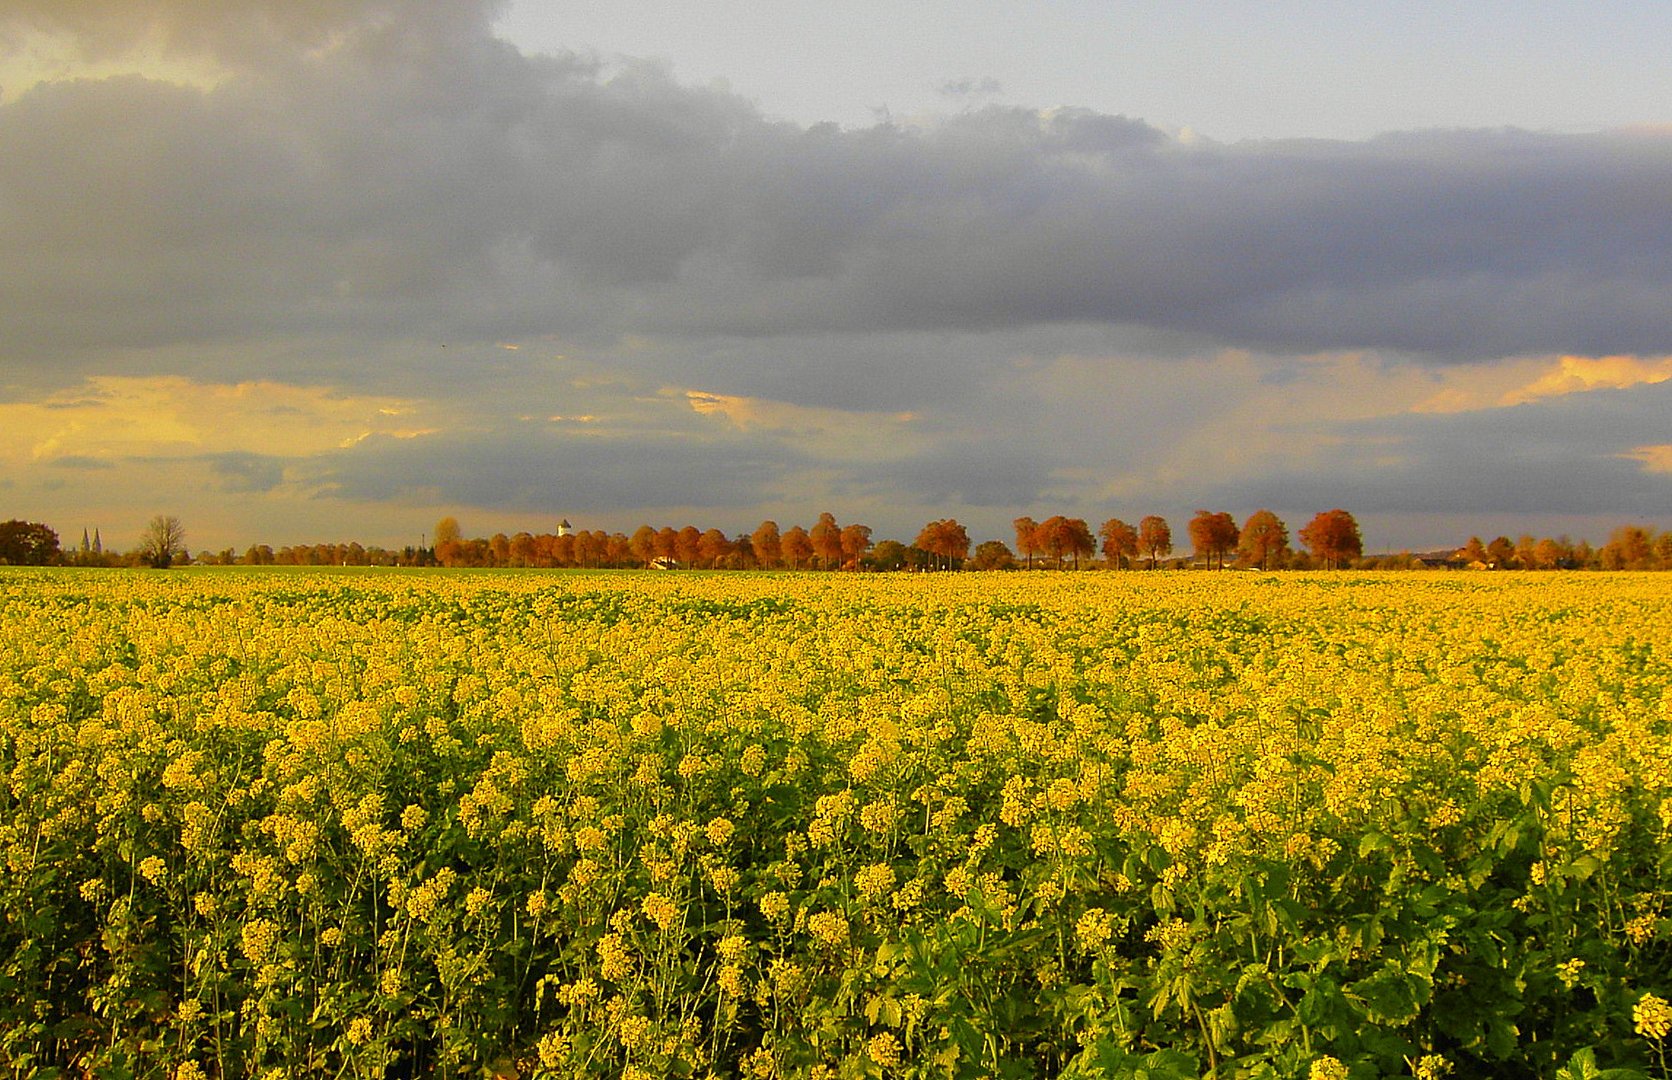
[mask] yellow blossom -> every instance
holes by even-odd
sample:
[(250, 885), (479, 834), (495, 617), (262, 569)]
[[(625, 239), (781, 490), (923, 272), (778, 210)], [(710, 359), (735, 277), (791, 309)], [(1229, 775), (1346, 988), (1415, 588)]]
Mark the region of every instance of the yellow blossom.
[(808, 931), (819, 941), (830, 947), (840, 947), (847, 944), (849, 935), (849, 924), (846, 918), (838, 912), (825, 911), (812, 914), (808, 920)]
[(880, 1066), (885, 1069), (897, 1069), (902, 1061), (902, 1047), (897, 1037), (890, 1032), (884, 1031), (872, 1037), (866, 1045), (867, 1054)]
[(1644, 1037), (1658, 1041), (1665, 1039), (1672, 1030), (1672, 1008), (1667, 1001), (1651, 993), (1645, 993), (1633, 1008), (1633, 1019), (1636, 1031)]
[(642, 902), (641, 907), (646, 916), (660, 929), (666, 931), (672, 926), (679, 913), (679, 908), (665, 894), (651, 891)]
[(1308, 1072), (1308, 1080), (1347, 1080), (1349, 1074), (1347, 1069), (1336, 1057), (1325, 1055), (1313, 1060)]

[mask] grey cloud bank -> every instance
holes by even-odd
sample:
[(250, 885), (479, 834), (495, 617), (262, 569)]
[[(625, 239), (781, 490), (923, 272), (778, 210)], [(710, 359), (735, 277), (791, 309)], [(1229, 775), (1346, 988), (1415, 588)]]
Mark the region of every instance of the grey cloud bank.
[(965, 330), (1078, 321), (1153, 326), (1275, 348), (1398, 348), (1458, 359), (1531, 351), (1651, 351), (1670, 339), (1672, 135), (1430, 132), (1351, 143), (1182, 144), (1136, 120), (1071, 110), (980, 109), (925, 130), (804, 128), (765, 122), (751, 106), (724, 94), (681, 87), (650, 66), (602, 80), (582, 58), (527, 57), (490, 36), (487, 23), (397, 21), (348, 24), (348, 36), (318, 60), (262, 54), (210, 92), (135, 78), (56, 83), (21, 94), (0, 112), (9, 265), (7, 292), (36, 298), (0, 341), (37, 350), (273, 332), (385, 332), (415, 323), (454, 337), (526, 329), (574, 333), (790, 333), (887, 329)]

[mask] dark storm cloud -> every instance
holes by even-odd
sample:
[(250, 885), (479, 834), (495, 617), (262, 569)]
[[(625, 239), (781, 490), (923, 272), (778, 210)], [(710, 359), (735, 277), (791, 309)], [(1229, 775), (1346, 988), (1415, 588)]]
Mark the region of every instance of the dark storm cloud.
[(96, 471), (114, 469), (114, 464), (108, 460), (80, 455), (65, 455), (48, 460), (44, 463), (49, 468), (85, 471)]
[(918, 409), (959, 410), (971, 407), (984, 392), (986, 379), (1030, 357), (1109, 354), (1131, 347), (1130, 336), (1085, 323), (987, 332), (943, 331), (889, 331), (787, 335), (682, 337), (640, 345), (634, 359), (672, 372), (706, 390), (840, 409), (886, 412)]
[(967, 99), (973, 97), (988, 97), (1001, 94), (1003, 89), (1002, 84), (995, 77), (988, 76), (979, 78), (964, 78), (948, 80), (940, 84), (937, 91), (944, 96), (955, 99)]
[(267, 492), (279, 487), (284, 481), (285, 460), (278, 456), (241, 452), (230, 452), (206, 456), (204, 461), (219, 479), (224, 490), (236, 492)]
[(563, 437), (527, 428), (488, 435), (473, 433), (406, 439), (375, 437), (308, 467), (317, 480), (330, 485), (330, 496), (379, 501), (420, 497), (499, 510), (536, 511), (554, 507), (581, 507), (599, 513), (657, 506), (717, 508), (752, 505), (805, 461), (792, 451), (739, 440), (696, 441), (647, 433), (623, 437)]
[(928, 505), (963, 505), (980, 508), (1028, 506), (1036, 503), (1050, 486), (1053, 466), (1060, 463), (1048, 456), (1018, 451), (1018, 447), (977, 440), (956, 440), (892, 463), (878, 486), (896, 498), (903, 492), (909, 500)]
[(681, 86), (653, 65), (606, 72), (582, 56), (526, 56), (491, 35), (491, 5), (232, 3), (200, 21), (197, 5), (13, 5), (10, 24), (76, 33), (90, 53), (110, 53), (155, 24), (179, 53), (212, 55), (230, 74), (210, 91), (132, 77), (47, 84), (0, 104), (0, 295), (7, 299), (0, 337), (7, 365), (65, 363), (98, 348), (290, 338), (487, 340), (546, 332), (604, 341), (621, 334), (803, 337), (976, 332), (1050, 325), (1124, 325), (1279, 350), (1388, 347), (1447, 360), (1534, 353), (1672, 351), (1672, 133), (1560, 136), (1511, 131), (1428, 132), (1359, 142), (1182, 143), (1137, 120), (1074, 110), (979, 109), (923, 129), (810, 127), (769, 122), (736, 96)]

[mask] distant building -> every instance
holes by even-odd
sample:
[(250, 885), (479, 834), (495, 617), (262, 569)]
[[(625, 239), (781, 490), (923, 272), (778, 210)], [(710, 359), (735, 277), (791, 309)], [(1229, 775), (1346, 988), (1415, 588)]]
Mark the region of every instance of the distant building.
[(571, 526), (569, 520), (565, 519), (559, 522), (556, 528), (556, 536), (561, 537), (565, 537), (571, 535)]

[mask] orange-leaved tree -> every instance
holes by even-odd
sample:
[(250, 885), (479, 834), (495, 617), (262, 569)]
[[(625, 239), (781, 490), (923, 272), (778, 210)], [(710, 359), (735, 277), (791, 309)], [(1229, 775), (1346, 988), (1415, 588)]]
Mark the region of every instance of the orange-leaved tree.
[(1639, 569), (1649, 565), (1653, 552), (1653, 537), (1649, 530), (1640, 525), (1628, 524), (1615, 528), (1600, 553), (1601, 565), (1606, 569)]
[(646, 524), (640, 526), (633, 534), (629, 541), (630, 552), (635, 560), (642, 566), (648, 566), (656, 556), (655, 546), (657, 533), (654, 527)]
[(675, 557), (688, 568), (693, 568), (700, 555), (701, 531), (693, 525), (687, 525), (678, 531), (675, 541)]
[(797, 524), (785, 531), (781, 539), (781, 556), (793, 571), (813, 555), (814, 549), (807, 531)]
[(453, 566), (460, 562), (460, 553), (464, 542), (458, 520), (450, 515), (439, 520), (436, 524), (431, 546), (436, 561), (445, 566)]
[(703, 531), (699, 541), (699, 557), (704, 564), (711, 568), (718, 566), (721, 560), (731, 553), (732, 545), (723, 532), (715, 527)]
[(1188, 528), (1195, 554), (1204, 559), (1212, 559), (1219, 570), (1223, 568), (1225, 554), (1236, 547), (1238, 536), (1238, 529), (1231, 515), (1225, 512), (1211, 512), (1200, 508), (1189, 522)]
[(1031, 570), (1033, 556), (1041, 550), (1038, 535), (1039, 524), (1030, 515), (1015, 518), (1012, 524), (1015, 531), (1016, 550), (1025, 557), (1027, 566)]
[(1258, 509), (1248, 518), (1242, 528), (1239, 540), (1239, 553), (1248, 562), (1266, 571), (1271, 562), (1282, 557), (1288, 549), (1288, 532), (1285, 524), (1270, 509)]
[(1096, 551), (1096, 543), (1086, 522), (1082, 519), (1073, 519), (1056, 514), (1036, 527), (1034, 534), (1038, 548), (1055, 560), (1059, 568), (1065, 555), (1071, 557), (1077, 570), (1081, 555), (1089, 556)]
[(776, 522), (772, 520), (766, 520), (761, 523), (751, 535), (751, 546), (757, 562), (763, 568), (769, 568), (777, 565), (782, 557), (780, 530)]
[(1170, 554), (1172, 550), (1172, 540), (1170, 527), (1164, 518), (1157, 515), (1149, 515), (1140, 520), (1138, 529), (1140, 550), (1147, 554), (1152, 571), (1156, 567), (1158, 558)]
[(1060, 515), (1054, 515), (1039, 523), (1033, 532), (1037, 550), (1051, 558), (1059, 569), (1069, 543), (1069, 531), (1066, 518)]
[(657, 531), (654, 542), (654, 551), (657, 558), (670, 561), (678, 561), (678, 531), (671, 526), (665, 526)]
[(851, 524), (841, 529), (840, 540), (841, 552), (845, 565), (857, 567), (859, 562), (871, 548), (872, 527), (861, 524)]
[(1088, 524), (1084, 519), (1071, 518), (1065, 520), (1061, 527), (1065, 538), (1065, 549), (1072, 555), (1074, 568), (1078, 569), (1081, 557), (1090, 557), (1096, 552), (1096, 543)]
[(841, 532), (833, 515), (828, 512), (822, 512), (808, 535), (813, 549), (825, 569), (839, 565), (842, 557)]
[(1310, 523), (1299, 532), (1299, 538), (1312, 554), (1331, 568), (1338, 568), (1350, 560), (1358, 558), (1362, 553), (1362, 541), (1356, 519), (1346, 510), (1337, 508), (1318, 513)]
[(930, 522), (920, 532), (915, 541), (916, 547), (940, 557), (945, 568), (950, 569), (954, 561), (963, 559), (969, 554), (970, 542), (966, 528), (954, 519), (949, 518)]
[(1099, 534), (1102, 539), (1102, 552), (1105, 558), (1112, 567), (1118, 568), (1137, 555), (1139, 540), (1137, 529), (1118, 518), (1111, 518), (1100, 525)]

